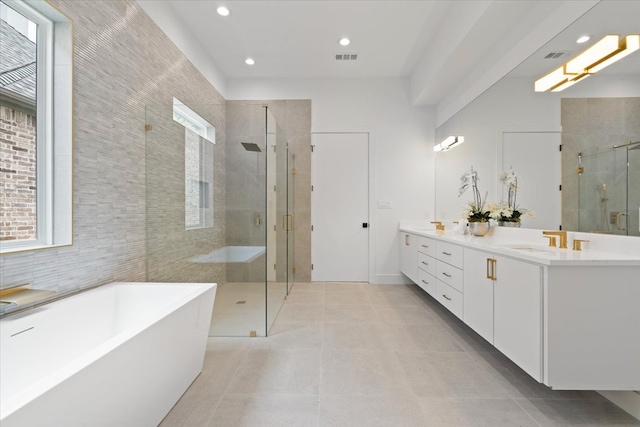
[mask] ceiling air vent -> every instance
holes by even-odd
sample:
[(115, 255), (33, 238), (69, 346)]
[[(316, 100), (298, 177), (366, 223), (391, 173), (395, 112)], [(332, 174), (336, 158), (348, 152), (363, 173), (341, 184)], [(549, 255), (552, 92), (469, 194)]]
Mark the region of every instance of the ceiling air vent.
[(560, 57), (568, 55), (567, 54), (567, 52), (550, 52), (543, 58), (546, 59), (556, 59)]
[(334, 58), (338, 61), (353, 61), (357, 60), (358, 54), (354, 53), (346, 53), (342, 54), (336, 54)]

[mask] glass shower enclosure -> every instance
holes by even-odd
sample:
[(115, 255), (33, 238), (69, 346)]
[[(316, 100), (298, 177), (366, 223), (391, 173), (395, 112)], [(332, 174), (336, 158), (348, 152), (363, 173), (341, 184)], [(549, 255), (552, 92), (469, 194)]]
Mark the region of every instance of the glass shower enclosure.
[(579, 186), (579, 231), (621, 235), (640, 236), (640, 226), (639, 222), (640, 210), (640, 157), (640, 141), (618, 145), (612, 148), (594, 153), (579, 153), (578, 158)]
[(293, 284), (293, 200), (294, 158), (282, 130), (267, 106), (230, 102), (219, 105), (186, 105), (175, 98), (172, 106), (147, 106), (146, 111), (146, 166), (147, 280), (151, 282), (216, 282), (218, 287), (210, 329), (210, 336), (267, 336)]

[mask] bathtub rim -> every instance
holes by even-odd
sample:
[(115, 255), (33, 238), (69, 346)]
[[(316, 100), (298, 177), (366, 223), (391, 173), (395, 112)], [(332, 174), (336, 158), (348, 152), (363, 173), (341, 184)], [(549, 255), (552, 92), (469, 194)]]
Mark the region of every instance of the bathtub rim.
[[(217, 291), (217, 283), (184, 283), (162, 282), (113, 282), (92, 289), (86, 292), (71, 295), (71, 297), (85, 295), (89, 292), (121, 286), (135, 286), (154, 287), (159, 286), (182, 287), (186, 286), (193, 287), (192, 291), (174, 300), (172, 304), (164, 306), (153, 312), (152, 316), (139, 322), (135, 326), (124, 330), (79, 356), (69, 361), (57, 369), (7, 398), (0, 397), (0, 422), (33, 400), (46, 393), (69, 378), (75, 373), (82, 371), (107, 355), (111, 351), (152, 326), (161, 320), (212, 289)], [(62, 298), (42, 307), (66, 304), (70, 298)], [(0, 323), (11, 321), (13, 317), (0, 318)], [(22, 312), (20, 318), (28, 316), (28, 312)]]

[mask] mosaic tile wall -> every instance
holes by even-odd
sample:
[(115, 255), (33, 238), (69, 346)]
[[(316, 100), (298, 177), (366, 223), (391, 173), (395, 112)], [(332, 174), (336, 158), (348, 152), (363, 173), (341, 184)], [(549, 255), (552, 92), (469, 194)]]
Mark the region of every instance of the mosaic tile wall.
[[(171, 105), (173, 96), (190, 105), (223, 105), (225, 100), (185, 57), (134, 1), (96, 1), (52, 0), (53, 4), (74, 22), (74, 110), (73, 175), (74, 241), (73, 246), (7, 255), (0, 257), (0, 286), (7, 287), (22, 283), (30, 283), (36, 288), (56, 290), (63, 293), (115, 281), (144, 281), (146, 274), (145, 110), (147, 105)], [(225, 111), (223, 107), (214, 118), (221, 130), (225, 128)]]
[[(229, 129), (229, 149), (227, 153), (231, 162), (228, 167), (232, 169), (231, 163), (233, 140), (232, 129), (241, 116), (241, 112), (245, 112), (248, 105), (267, 105), (277, 123), (279, 129), (295, 154), (294, 160), (296, 172), (294, 180), (294, 266), (296, 270), (294, 276), (294, 282), (303, 283), (311, 281), (311, 140), (311, 100), (280, 100), (246, 101), (228, 101), (227, 106)], [(229, 217), (229, 230), (233, 230), (234, 225), (233, 220)], [(229, 201), (232, 197), (233, 188), (228, 186)], [(263, 123), (262, 116), (255, 119), (256, 124)], [(239, 244), (236, 242), (230, 242), (228, 237), (228, 244)], [(235, 235), (230, 231), (229, 236)], [(233, 113), (237, 110), (238, 114)]]

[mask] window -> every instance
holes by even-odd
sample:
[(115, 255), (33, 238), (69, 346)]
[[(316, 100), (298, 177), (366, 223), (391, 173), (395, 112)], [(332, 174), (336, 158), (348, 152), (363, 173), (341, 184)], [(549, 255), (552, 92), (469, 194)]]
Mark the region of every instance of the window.
[(0, 114), (0, 187), (2, 194), (0, 201), (0, 252), (10, 252), (71, 243), (71, 107), (71, 22), (45, 2), (37, 2), (37, 9), (20, 0), (1, 0), (0, 5)]
[(173, 112), (173, 119), (184, 127), (185, 133), (185, 230), (212, 227), (214, 218), (213, 213), (213, 146), (215, 142), (215, 127), (174, 97)]

